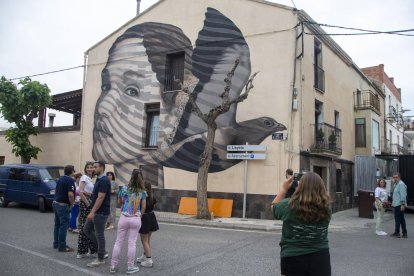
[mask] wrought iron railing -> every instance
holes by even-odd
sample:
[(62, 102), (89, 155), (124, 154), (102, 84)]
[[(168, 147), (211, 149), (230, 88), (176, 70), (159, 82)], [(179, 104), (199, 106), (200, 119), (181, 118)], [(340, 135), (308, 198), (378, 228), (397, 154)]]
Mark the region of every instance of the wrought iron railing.
[(373, 92), (370, 90), (365, 90), (361, 91), (358, 91), (354, 92), (354, 106), (356, 110), (365, 109), (371, 109), (377, 112), (378, 113), (380, 113), (380, 100), (378, 96)]
[(320, 123), (315, 125), (314, 138), (314, 142), (311, 147), (311, 151), (316, 152), (328, 152), (336, 154), (342, 154), (342, 138), (341, 129), (335, 127), (325, 123)]

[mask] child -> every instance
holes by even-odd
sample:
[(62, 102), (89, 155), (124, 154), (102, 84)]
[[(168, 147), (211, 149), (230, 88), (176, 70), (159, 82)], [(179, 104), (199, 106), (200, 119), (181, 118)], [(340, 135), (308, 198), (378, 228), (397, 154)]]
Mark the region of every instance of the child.
[(77, 173), (74, 175), (75, 181), (75, 188), (76, 186), (75, 195), (75, 201), (73, 206), (71, 210), (70, 221), (70, 226), (68, 230), (73, 233), (79, 233), (79, 231), (77, 228), (77, 220), (79, 212), (79, 203), (80, 199), (79, 192), (79, 182), (82, 175), (81, 173)]
[(145, 187), (148, 195), (146, 202), (146, 207), (145, 212), (142, 217), (142, 225), (139, 231), (141, 238), (142, 246), (143, 244), (144, 253), (141, 257), (137, 258), (137, 262), (138, 262), (144, 267), (153, 267), (153, 262), (151, 258), (151, 251), (150, 242), (151, 234), (159, 229), (156, 217), (153, 211), (156, 200), (153, 196), (152, 190), (151, 183), (146, 183)]
[(323, 181), (319, 175), (312, 172), (307, 172), (301, 179), (300, 184), (290, 199), (285, 197), (286, 192), (288, 191), (293, 182), (293, 176), (288, 179), (284, 182), (280, 191), (271, 204), (274, 217), (283, 221), (281, 243), (280, 241), (281, 251), (281, 275), (309, 275), (330, 276), (331, 272), (330, 255), (327, 235), (331, 214), (329, 198)]
[(118, 200), (122, 200), (121, 213), (118, 225), (116, 242), (113, 249), (111, 262), (110, 273), (115, 273), (119, 260), (122, 244), (128, 232), (128, 269), (126, 273), (131, 274), (139, 271), (139, 267), (134, 265), (136, 246), (136, 242), (139, 230), (141, 226), (141, 213), (140, 206), (142, 206), (142, 213), (146, 212), (145, 211), (147, 192), (145, 191), (143, 175), (140, 169), (134, 169), (131, 176), (128, 186), (122, 188), (119, 193)]

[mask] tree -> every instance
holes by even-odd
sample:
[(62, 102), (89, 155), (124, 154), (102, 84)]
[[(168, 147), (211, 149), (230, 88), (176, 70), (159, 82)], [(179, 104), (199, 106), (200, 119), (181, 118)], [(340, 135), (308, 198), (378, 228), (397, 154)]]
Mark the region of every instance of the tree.
[(32, 135), (37, 135), (38, 129), (33, 124), (33, 119), (37, 117), (39, 111), (49, 106), (52, 102), (52, 98), (50, 95), (50, 90), (46, 84), (42, 84), (37, 81), (33, 81), (28, 77), (20, 81), (21, 88), (20, 89), (12, 82), (2, 76), (0, 82), (0, 112), (5, 120), (15, 125), (6, 131), (6, 141), (12, 144), (12, 152), (17, 156), (21, 156), (21, 163), (30, 163), (31, 158), (36, 158), (41, 149), (35, 146), (31, 145), (29, 138)]
[(232, 79), (235, 71), (240, 61), (237, 59), (233, 67), (224, 80), (225, 85), (224, 87), (224, 91), (221, 95), (222, 100), (221, 104), (211, 109), (207, 113), (203, 113), (196, 102), (196, 94), (192, 93), (188, 87), (184, 87), (183, 90), (188, 96), (192, 107), (192, 111), (196, 113), (199, 118), (207, 125), (207, 141), (203, 152), (200, 157), (197, 182), (197, 218), (202, 219), (211, 219), (211, 215), (208, 210), (207, 189), (207, 182), (209, 169), (212, 159), (212, 157), (215, 134), (217, 127), (216, 121), (217, 117), (229, 111), (232, 104), (240, 103), (246, 99), (250, 91), (253, 87), (253, 80), (258, 73), (251, 75), (244, 88), (244, 92), (237, 97), (232, 99), (229, 95), (231, 88)]

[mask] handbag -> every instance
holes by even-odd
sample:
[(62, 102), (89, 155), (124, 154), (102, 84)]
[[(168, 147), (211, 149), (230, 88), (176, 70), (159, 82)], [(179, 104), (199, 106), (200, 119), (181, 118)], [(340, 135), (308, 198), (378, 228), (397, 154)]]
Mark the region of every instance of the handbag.
[(391, 207), (391, 203), (389, 201), (385, 200), (382, 202), (382, 207), (385, 208), (390, 208)]

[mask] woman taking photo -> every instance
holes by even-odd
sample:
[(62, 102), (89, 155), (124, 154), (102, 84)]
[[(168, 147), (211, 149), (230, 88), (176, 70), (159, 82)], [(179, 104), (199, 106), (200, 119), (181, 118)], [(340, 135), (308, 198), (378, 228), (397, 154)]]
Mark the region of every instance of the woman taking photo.
[(126, 273), (129, 274), (134, 273), (139, 271), (139, 267), (134, 265), (135, 261), (136, 242), (139, 230), (141, 226), (141, 213), (145, 213), (146, 200), (147, 194), (145, 190), (145, 185), (142, 173), (140, 169), (134, 169), (131, 176), (128, 186), (124, 186), (120, 191), (118, 200), (122, 201), (121, 212), (118, 224), (117, 235), (112, 254), (110, 272), (111, 274), (116, 272), (117, 266), (119, 261), (119, 257), (124, 239), (128, 236), (128, 249), (127, 258), (128, 268)]
[(280, 243), (281, 251), (281, 274), (286, 276), (293, 275), (310, 275), (327, 276), (331, 275), (330, 255), (327, 235), (331, 214), (328, 195), (323, 181), (319, 175), (312, 172), (308, 172), (302, 176), (300, 183), (291, 198), (285, 198), (286, 193), (292, 184), (293, 180), (293, 176), (286, 180), (283, 184), (280, 191), (271, 204), (273, 214), (275, 218), (283, 221), (282, 234)]
[(91, 240), (84, 234), (83, 229), (88, 215), (92, 208), (90, 198), (93, 191), (94, 185), (92, 181), (93, 176), (94, 172), (93, 162), (87, 162), (84, 168), (84, 175), (80, 178), (79, 189), (80, 202), (79, 205), (80, 212), (79, 217), (79, 231), (78, 244), (77, 257), (78, 259), (86, 257), (89, 253), (93, 257), (97, 252), (97, 248)]
[(385, 210), (384, 206), (385, 207), (387, 207), (387, 205), (390, 205), (387, 200), (388, 200), (388, 194), (385, 187), (386, 187), (386, 183), (384, 179), (379, 179), (378, 183), (378, 187), (375, 190), (375, 203), (377, 212), (376, 227), (376, 234), (382, 236), (386, 236), (387, 234), (386, 232), (382, 231), (382, 227), (383, 217)]

